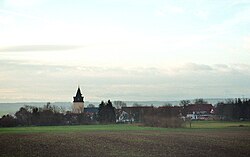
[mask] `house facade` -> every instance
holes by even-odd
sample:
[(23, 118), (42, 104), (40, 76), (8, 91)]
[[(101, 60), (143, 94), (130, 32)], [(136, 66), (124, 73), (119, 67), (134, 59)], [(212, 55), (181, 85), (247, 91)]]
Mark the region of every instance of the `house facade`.
[(194, 120), (210, 120), (214, 118), (214, 106), (213, 108), (212, 104), (191, 104), (187, 106), (186, 107), (187, 116), (186, 117), (191, 119)]

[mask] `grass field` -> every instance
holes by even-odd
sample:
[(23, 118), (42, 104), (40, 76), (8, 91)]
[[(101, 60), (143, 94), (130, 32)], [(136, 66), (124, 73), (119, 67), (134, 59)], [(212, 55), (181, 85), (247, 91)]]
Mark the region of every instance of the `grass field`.
[(250, 122), (231, 122), (211, 121), (193, 121), (191, 124), (191, 129), (189, 123), (186, 123), (185, 127), (183, 128), (164, 128), (148, 127), (144, 127), (137, 125), (129, 125), (131, 124), (126, 125), (122, 124), (106, 125), (86, 125), (64, 126), (41, 126), (23, 127), (1, 128), (0, 129), (0, 134), (7, 133), (53, 133), (64, 132), (62, 133), (71, 132), (80, 132), (101, 131), (176, 131), (182, 132), (185, 131), (192, 131), (203, 130), (207, 131), (213, 129), (227, 129), (231, 130), (239, 128), (244, 129), (250, 129)]
[(250, 156), (250, 122), (227, 122), (205, 121), (200, 121), (196, 122), (192, 122), (192, 128), (160, 128), (144, 127), (136, 125), (93, 125), (71, 126), (30, 127), (0, 128), (0, 156), (78, 156)]
[[(233, 127), (250, 127), (250, 122), (248, 121), (233, 122), (227, 121), (192, 121), (191, 126), (192, 128), (201, 129), (229, 129)], [(188, 124), (187, 122), (186, 127), (189, 127), (189, 123)]]

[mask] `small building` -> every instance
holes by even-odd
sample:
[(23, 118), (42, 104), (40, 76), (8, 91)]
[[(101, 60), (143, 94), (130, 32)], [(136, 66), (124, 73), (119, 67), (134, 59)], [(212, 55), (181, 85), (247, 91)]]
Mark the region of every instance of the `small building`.
[(88, 108), (84, 108), (84, 114), (91, 118), (91, 120), (93, 120), (97, 118), (98, 112), (98, 107), (86, 107)]
[(191, 104), (186, 107), (187, 112), (187, 116), (186, 117), (191, 119), (194, 120), (209, 120), (214, 119), (214, 106), (213, 108), (212, 104)]
[(187, 106), (187, 111), (190, 115), (191, 114), (194, 112), (197, 114), (209, 114), (213, 111), (214, 107), (213, 108), (212, 104), (191, 104)]
[[(143, 119), (144, 115), (148, 113), (153, 111), (154, 109), (154, 107), (152, 106), (134, 106), (132, 107), (122, 107), (121, 109), (121, 113), (128, 114), (129, 119), (133, 119), (133, 121), (138, 122), (143, 122)], [(124, 111), (126, 112), (123, 112)]]
[(117, 123), (130, 123), (134, 122), (134, 117), (131, 116), (131, 115), (124, 111), (122, 111), (119, 115), (116, 120)]
[(73, 97), (73, 101), (72, 112), (75, 113), (83, 113), (84, 111), (84, 95), (83, 97), (80, 89), (80, 87), (78, 87), (77, 92), (75, 97)]

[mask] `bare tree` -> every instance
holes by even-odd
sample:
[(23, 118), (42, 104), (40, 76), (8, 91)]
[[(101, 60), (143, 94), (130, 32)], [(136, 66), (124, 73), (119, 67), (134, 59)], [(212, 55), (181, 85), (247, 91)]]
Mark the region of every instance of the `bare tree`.
[(125, 102), (121, 101), (114, 101), (114, 105), (116, 109), (119, 109), (123, 107), (126, 107), (127, 105)]
[(142, 105), (136, 102), (133, 104), (133, 107), (138, 107), (142, 106)]
[(163, 105), (165, 106), (174, 106), (170, 103), (168, 102)]
[(90, 104), (86, 107), (90, 108), (94, 108), (96, 106), (92, 104)]
[(181, 106), (186, 106), (190, 104), (192, 102), (189, 100), (181, 100), (179, 104)]
[(205, 104), (209, 103), (202, 98), (199, 98), (194, 100), (194, 104)]

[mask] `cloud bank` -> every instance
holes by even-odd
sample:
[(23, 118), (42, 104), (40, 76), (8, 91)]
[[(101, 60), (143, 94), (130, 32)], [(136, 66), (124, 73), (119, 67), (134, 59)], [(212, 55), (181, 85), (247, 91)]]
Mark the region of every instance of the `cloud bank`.
[(74, 45), (21, 45), (19, 46), (12, 46), (0, 48), (0, 52), (26, 52), (33, 51), (31, 52), (40, 51), (60, 51), (76, 49), (83, 47), (84, 46)]
[[(221, 97), (225, 98), (230, 97), (235, 97), (243, 95), (250, 96), (250, 85), (249, 81), (250, 75), (250, 65), (241, 64), (223, 65), (225, 64), (212, 65), (208, 65), (192, 63), (188, 63), (173, 67), (160, 68), (152, 67), (145, 68), (141, 67), (126, 68), (116, 67), (101, 67), (51, 65), (28, 63), (17, 61), (0, 61), (1, 65), (0, 70), (1, 90), (1, 101), (20, 101), (24, 98), (31, 101), (71, 101), (71, 97), (75, 92), (76, 85), (81, 85), (84, 94), (89, 101), (99, 101), (108, 99), (119, 100), (175, 100), (189, 98), (196, 98), (201, 97), (210, 98)], [(12, 96), (8, 98), (9, 92), (4, 91), (10, 91)]]

